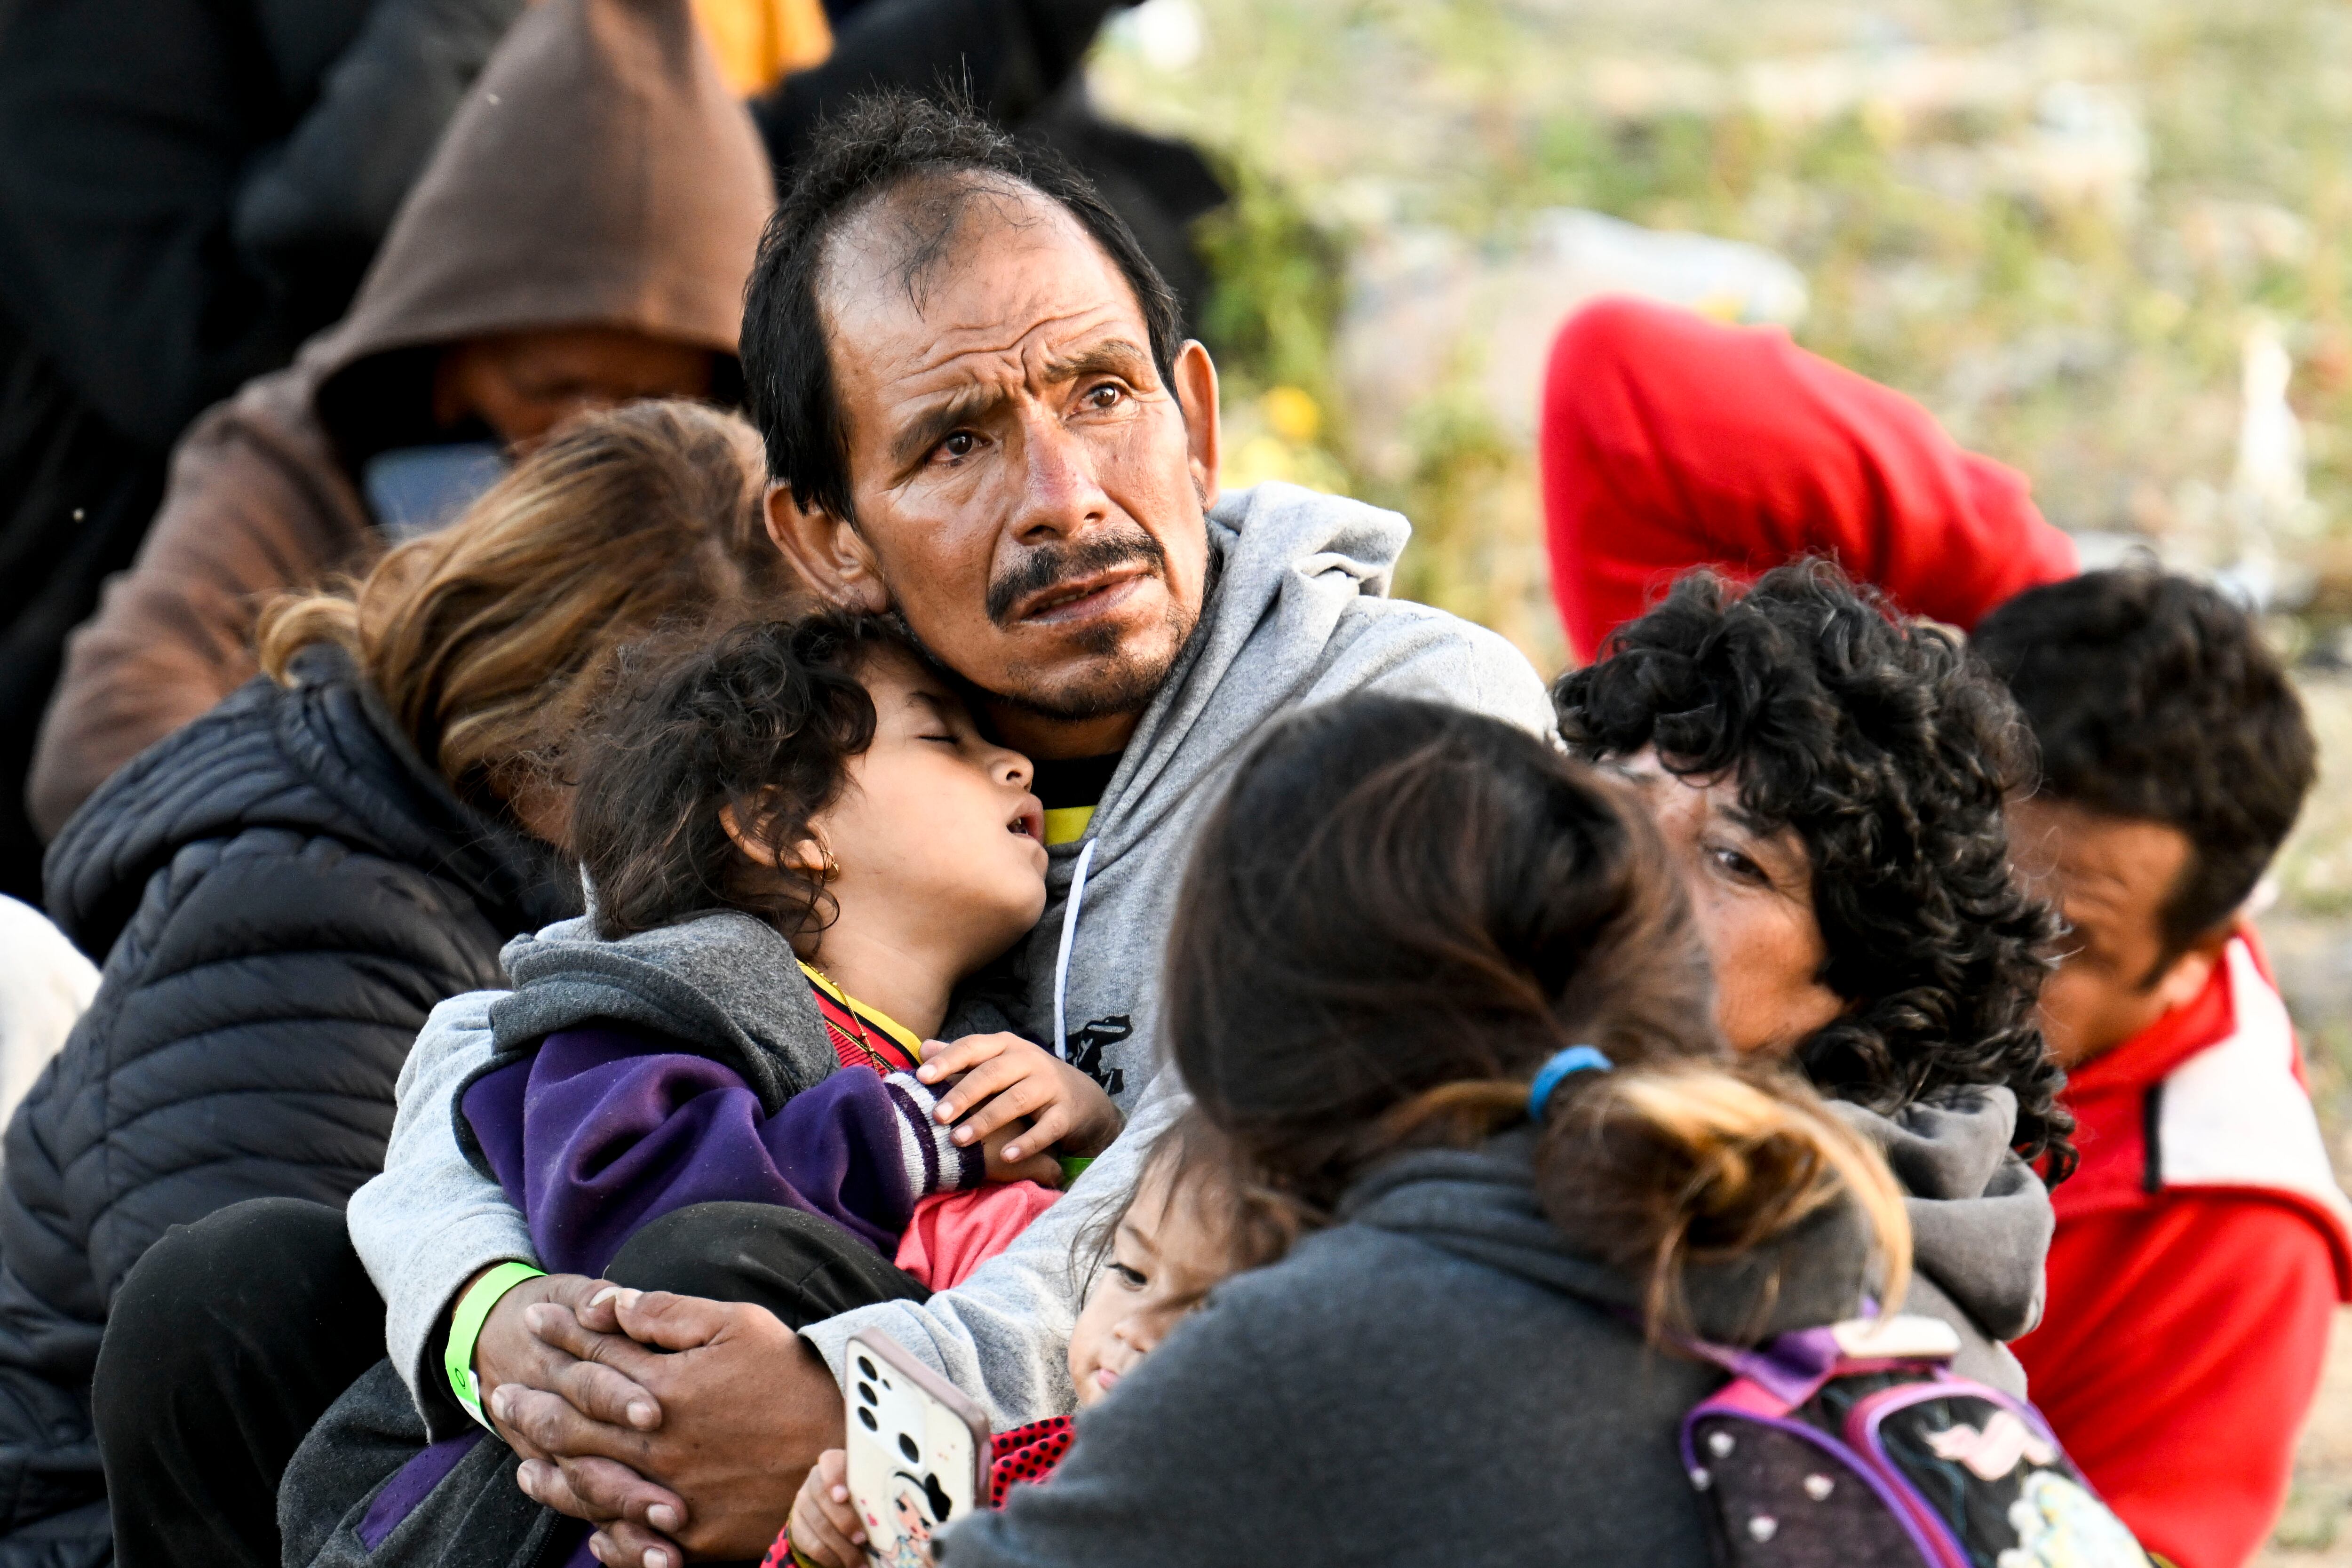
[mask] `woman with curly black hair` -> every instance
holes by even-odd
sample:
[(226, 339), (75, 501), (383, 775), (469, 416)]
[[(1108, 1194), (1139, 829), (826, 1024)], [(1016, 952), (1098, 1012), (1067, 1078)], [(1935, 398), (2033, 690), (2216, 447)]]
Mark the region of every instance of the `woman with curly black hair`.
[(2034, 776), (2033, 744), (2010, 696), (1941, 629), (1902, 621), (1875, 591), (1854, 586), (1830, 563), (1808, 560), (1773, 570), (1745, 589), (1707, 570), (1685, 575), (1655, 608), (1613, 633), (1597, 663), (1562, 677), (1554, 691), (1564, 738), (1574, 751), (1612, 763), (1642, 786), (1683, 871), (1716, 968), (1717, 1026), (1734, 1047), (1789, 1057), (1885, 1151), (1910, 1195), (1920, 1255), (1913, 1306), (1951, 1317), (1969, 1348), (1963, 1369), (2021, 1388), (2022, 1373), (2000, 1345), (2038, 1321), (2052, 1215), (2046, 1192), (2025, 1162), (2042, 1158), (2054, 1178), (2072, 1169), (2071, 1118), (2056, 1100), (2063, 1079), (2034, 1020), (2054, 917), (2022, 890), (2010, 868), (2004, 803)]

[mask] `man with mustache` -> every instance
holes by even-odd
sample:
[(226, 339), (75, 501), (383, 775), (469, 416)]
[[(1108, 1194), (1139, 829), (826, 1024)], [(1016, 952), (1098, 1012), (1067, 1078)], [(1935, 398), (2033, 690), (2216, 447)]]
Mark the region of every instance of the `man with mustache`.
[[(527, 1459), (520, 1482), (532, 1497), (598, 1526), (597, 1557), (635, 1568), (679, 1568), (683, 1557), (757, 1558), (782, 1523), (802, 1471), (843, 1435), (838, 1374), (849, 1333), (880, 1329), (943, 1372), (1008, 1427), (1069, 1407), (1064, 1344), (1077, 1306), (1072, 1245), (1103, 1200), (1122, 1193), (1184, 1096), (1158, 1068), (1152, 1026), (1159, 957), (1194, 829), (1260, 724), (1293, 708), (1369, 688), (1456, 702), (1549, 734), (1552, 710), (1536, 672), (1502, 639), (1438, 611), (1385, 597), (1406, 521), (1355, 502), (1276, 484), (1220, 498), (1217, 374), (1203, 346), (1181, 340), (1174, 300), (1125, 227), (1076, 175), (1033, 159), (985, 123), (905, 97), (872, 100), (828, 129), (771, 228), (750, 288), (742, 341), (749, 404), (770, 453), (769, 531), (814, 591), (828, 600), (896, 614), (970, 692), (998, 739), (1035, 760), (1051, 857), (1046, 912), (991, 994), (1108, 1090), (1128, 1117), (1127, 1132), (1012, 1249), (929, 1303), (870, 1306), (794, 1332), (761, 1307), (675, 1296), (621, 1297), (579, 1277), (527, 1279), (485, 1307), (469, 1291), (499, 1264), (533, 1258), (522, 1217), (456, 1143), (452, 1100), (493, 1050), (489, 993), (444, 1005), (409, 1058), (386, 1172), (353, 1198), (351, 1235), (386, 1304), (389, 1350), (436, 1440), (468, 1430), (442, 1365), (453, 1316), (481, 1324), (469, 1366), (495, 1428)], [(291, 1338), (360, 1321), (362, 1302), (308, 1300), (289, 1285), (282, 1297)], [(222, 1362), (192, 1355), (188, 1366), (140, 1372), (252, 1404)], [(187, 1294), (154, 1289), (185, 1326), (205, 1315)], [(106, 1442), (196, 1442), (184, 1425), (175, 1434), (108, 1433)], [(974, 1104), (995, 1091), (981, 1068), (953, 1096)], [(301, 1402), (281, 1375), (272, 1393), (283, 1408)]]

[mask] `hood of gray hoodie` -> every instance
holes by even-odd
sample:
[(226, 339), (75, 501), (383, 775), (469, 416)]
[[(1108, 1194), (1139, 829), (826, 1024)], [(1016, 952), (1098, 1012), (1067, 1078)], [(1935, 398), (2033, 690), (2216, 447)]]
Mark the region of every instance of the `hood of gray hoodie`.
[(513, 989), (490, 1005), (489, 1016), (499, 1067), (554, 1032), (611, 1022), (646, 1032), (689, 1052), (719, 1061), (740, 1076), (771, 1115), (792, 1096), (829, 1076), (839, 1065), (807, 980), (787, 942), (771, 926), (745, 913), (720, 910), (614, 941), (599, 938), (590, 916), (563, 921), (509, 942), (500, 958)]
[[(1579, 1254), (1543, 1215), (1532, 1186), (1533, 1129), (1524, 1127), (1505, 1132), (1475, 1150), (1422, 1150), (1389, 1160), (1349, 1190), (1339, 1207), (1338, 1219), (1414, 1237), (1443, 1251), (1636, 1318), (1642, 1310), (1646, 1283), (1597, 1259)], [(1690, 1325), (1700, 1337), (1720, 1343), (1751, 1344), (1779, 1333), (1853, 1318), (1860, 1311), (1873, 1258), (1868, 1224), (1854, 1205), (1840, 1203), (1820, 1212), (1777, 1243), (1729, 1263), (1693, 1266), (1685, 1271), (1682, 1288)]]
[(2012, 1149), (2017, 1115), (2015, 1094), (2005, 1087), (1981, 1087), (1948, 1091), (1890, 1116), (1843, 1101), (1832, 1103), (1836, 1115), (1880, 1148), (1905, 1193), (1914, 1244), (1916, 1310), (1932, 1310), (1936, 1292), (1958, 1310), (1982, 1336), (2000, 1342), (2016, 1339), (2037, 1325), (2043, 1306), (2045, 1258), (2054, 1228), (2054, 1211), (2044, 1184)]
[(1261, 726), (1286, 711), (1368, 689), (1448, 702), (1551, 735), (1555, 721), (1544, 684), (1523, 656), (1498, 636), (1433, 607), (1387, 598), (1394, 565), (1411, 533), (1404, 518), (1348, 499), (1272, 482), (1223, 496), (1206, 520), (1216, 569), (1198, 628), (1135, 731), (1081, 841), (1051, 850), (1046, 911), (1011, 964), (1016, 1022), (1095, 1077), (1125, 1111), (1132, 1110), (1157, 1066), (1150, 1020), (1164, 941), (1196, 828)]

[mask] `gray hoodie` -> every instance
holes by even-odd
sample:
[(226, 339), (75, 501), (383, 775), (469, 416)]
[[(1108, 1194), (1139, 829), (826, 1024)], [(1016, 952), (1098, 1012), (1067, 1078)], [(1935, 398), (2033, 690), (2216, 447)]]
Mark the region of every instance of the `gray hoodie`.
[[(1228, 1281), (1079, 1421), (1076, 1444), (1046, 1485), (1015, 1489), (1003, 1511), (971, 1515), (941, 1538), (943, 1568), (1156, 1568), (1164, 1563), (1263, 1563), (1377, 1565), (1421, 1557), (1457, 1565), (1576, 1563), (1706, 1568), (1712, 1561), (1705, 1525), (1677, 1455), (1675, 1434), (1685, 1413), (1723, 1379), (1711, 1366), (1651, 1350), (1623, 1313), (1639, 1308), (1641, 1283), (1573, 1252), (1540, 1213), (1530, 1187), (1531, 1132), (1522, 1128), (1473, 1152), (1421, 1152), (1391, 1161), (1348, 1196), (1339, 1226), (1307, 1238), (1284, 1262)], [(1692, 1269), (1685, 1281), (1695, 1327), (1706, 1338), (1738, 1342), (1854, 1316), (1870, 1261), (1866, 1229), (1849, 1205), (1827, 1209), (1777, 1247), (1731, 1265)], [(1766, 1266), (1782, 1275), (1777, 1298), (1761, 1289)]]
[(1851, 1128), (1877, 1144), (1905, 1191), (1914, 1245), (1915, 1273), (1902, 1310), (1948, 1321), (1960, 1334), (1961, 1349), (1953, 1364), (1958, 1373), (2023, 1398), (2027, 1392), (2024, 1370), (2005, 1344), (2036, 1326), (2043, 1307), (2045, 1258), (2054, 1228), (2054, 1211), (2045, 1185), (2012, 1149), (2017, 1112), (2015, 1095), (2003, 1086), (1950, 1091), (1890, 1117), (1845, 1102), (1832, 1107)]
[[(1385, 597), (1410, 527), (1397, 515), (1287, 485), (1267, 484), (1222, 499), (1207, 523), (1219, 569), (1196, 636), (1139, 723), (1082, 841), (1053, 851), (1047, 910), (1018, 962), (1030, 1032), (1060, 1040), (1129, 1114), (1129, 1131), (1013, 1247), (924, 1308), (867, 1309), (807, 1331), (837, 1372), (845, 1337), (861, 1328), (882, 1328), (980, 1400), (1001, 1426), (1067, 1409), (1072, 1398), (1064, 1350), (1077, 1303), (1071, 1247), (1090, 1213), (1131, 1184), (1148, 1144), (1181, 1107), (1182, 1092), (1159, 1074), (1151, 1023), (1162, 946), (1194, 829), (1259, 727), (1282, 712), (1365, 689), (1453, 702), (1550, 735), (1554, 720), (1543, 682), (1500, 637), (1430, 607)], [(532, 1257), (522, 1218), (467, 1160), (452, 1131), (452, 1095), (494, 1050), (490, 1016), (499, 993), (471, 993), (437, 1007), (404, 1067), (385, 1171), (354, 1195), (349, 1214), (353, 1242), (386, 1302), (389, 1352), (413, 1389), (428, 1385), (425, 1357), (436, 1319), (466, 1279), (493, 1261)]]
[(611, 942), (599, 937), (589, 916), (567, 920), (510, 940), (499, 956), (513, 992), (495, 993), (487, 1012), (495, 1047), (502, 1054), (533, 1045), (549, 1035), (597, 1019), (635, 1026), (718, 1059), (740, 1075), (771, 1114), (793, 1094), (828, 1078), (839, 1064), (794, 952), (774, 928), (749, 914), (722, 910)]

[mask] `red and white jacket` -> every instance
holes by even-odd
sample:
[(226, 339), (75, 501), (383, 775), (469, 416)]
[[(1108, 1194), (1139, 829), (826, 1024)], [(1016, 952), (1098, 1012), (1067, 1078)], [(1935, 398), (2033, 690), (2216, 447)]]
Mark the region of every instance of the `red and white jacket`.
[(2336, 1182), (2307, 1091), (2295, 1036), (2254, 938), (2236, 936), (2200, 996), (2073, 1075), (2065, 1098), (2078, 1119), (2079, 1171), (2053, 1193), (2058, 1222), (2048, 1261), (2048, 1306), (2040, 1327), (2012, 1346), (2028, 1371), (2031, 1394), (2078, 1465), (2147, 1548), (2187, 1568), (2238, 1568), (2262, 1545), (2285, 1500), (2294, 1443), (2317, 1386), (2336, 1305), (2352, 1299), (2352, 1207)]

